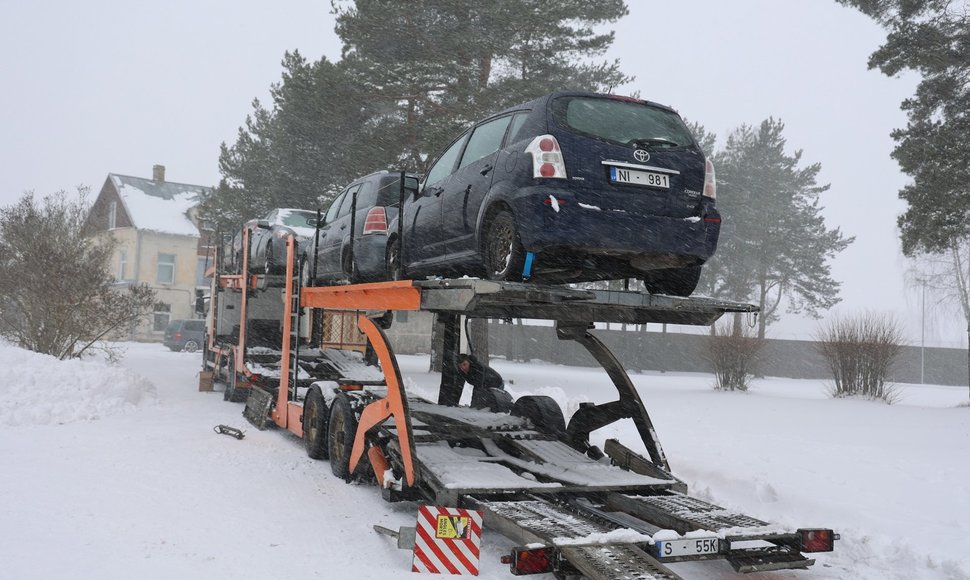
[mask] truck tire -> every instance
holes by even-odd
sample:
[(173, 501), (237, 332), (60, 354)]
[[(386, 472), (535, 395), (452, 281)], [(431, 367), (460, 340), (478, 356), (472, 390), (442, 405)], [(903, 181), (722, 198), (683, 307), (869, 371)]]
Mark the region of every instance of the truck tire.
[(320, 387), (314, 386), (309, 389), (304, 402), (303, 425), (303, 434), (307, 455), (313, 459), (325, 459), (329, 458), (328, 437), (329, 409), (328, 409)]
[(528, 419), (539, 432), (563, 438), (566, 430), (564, 415), (558, 403), (549, 396), (538, 395), (534, 396), (523, 396), (517, 399), (512, 407), (511, 415)]
[(358, 422), (347, 395), (343, 393), (337, 393), (331, 405), (328, 429), (328, 445), (331, 468), (334, 475), (348, 482), (353, 479), (349, 466), (350, 459), (356, 434)]

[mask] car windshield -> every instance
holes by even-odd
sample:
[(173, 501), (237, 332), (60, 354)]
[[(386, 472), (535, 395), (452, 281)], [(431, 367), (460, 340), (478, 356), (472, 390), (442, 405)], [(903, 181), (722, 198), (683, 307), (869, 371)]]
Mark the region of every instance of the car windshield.
[(553, 103), (553, 117), (561, 127), (589, 136), (610, 142), (644, 148), (668, 148), (693, 147), (694, 141), (687, 127), (676, 113), (638, 101), (612, 98), (570, 97), (559, 97)]
[(291, 227), (314, 227), (316, 216), (315, 212), (303, 210), (280, 210), (278, 221), (284, 225)]

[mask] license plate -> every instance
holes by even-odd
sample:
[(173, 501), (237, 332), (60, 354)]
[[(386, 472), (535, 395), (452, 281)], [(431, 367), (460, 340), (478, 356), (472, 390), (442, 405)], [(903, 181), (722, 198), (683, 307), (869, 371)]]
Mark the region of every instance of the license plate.
[(613, 183), (628, 184), (670, 189), (669, 178), (667, 174), (645, 171), (613, 166), (610, 166), (610, 178)]
[(681, 539), (669, 541), (658, 541), (657, 544), (658, 553), (661, 558), (670, 557), (697, 556), (715, 554), (719, 552), (719, 545), (718, 538), (697, 538)]

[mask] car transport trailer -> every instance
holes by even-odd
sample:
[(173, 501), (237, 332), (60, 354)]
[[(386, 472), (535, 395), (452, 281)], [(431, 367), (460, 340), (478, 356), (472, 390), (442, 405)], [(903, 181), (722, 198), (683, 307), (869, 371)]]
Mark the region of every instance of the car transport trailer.
[[(803, 553), (831, 551), (838, 535), (828, 528), (788, 529), (689, 496), (686, 484), (673, 475), (649, 415), (628, 375), (608, 348), (590, 331), (596, 322), (710, 325), (725, 313), (757, 312), (755, 306), (701, 298), (680, 298), (625, 291), (601, 291), (471, 279), (414, 280), (301, 288), (292, 258), (294, 245), (291, 238), (284, 287), (254, 290), (275, 296), (283, 340), (276, 357), (277, 380), (252, 383), (244, 414), (260, 428), (270, 422), (301, 437), (311, 458), (329, 458), (333, 473), (346, 480), (374, 480), (387, 501), (409, 500), (481, 511), (486, 529), (500, 532), (519, 545), (505, 560), (514, 574), (551, 572), (560, 578), (679, 578), (666, 563), (724, 558), (739, 572), (805, 568), (815, 563)], [(456, 370), (461, 318), (542, 318), (554, 321), (557, 339), (578, 342), (600, 363), (616, 389), (615, 401), (582, 404), (567, 423), (558, 405), (548, 396), (524, 396), (515, 401), (510, 413), (457, 406), (464, 382)], [(443, 368), (437, 402), (409, 396), (395, 356), (382, 327), (393, 311), (433, 311), (444, 330)], [(358, 328), (366, 337), (366, 353), (350, 357), (305, 339), (302, 320), (311, 312), (355, 313)], [(614, 439), (607, 439), (602, 450), (590, 442), (591, 433), (622, 419), (633, 420), (644, 454)]]

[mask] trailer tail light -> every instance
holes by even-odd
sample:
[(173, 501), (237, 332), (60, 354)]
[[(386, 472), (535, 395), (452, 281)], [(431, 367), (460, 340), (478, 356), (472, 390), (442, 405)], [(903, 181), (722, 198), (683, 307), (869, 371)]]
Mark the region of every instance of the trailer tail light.
[(829, 552), (834, 550), (834, 541), (839, 539), (839, 535), (835, 533), (830, 529), (799, 529), (798, 532), (800, 536), (802, 552)]
[(385, 208), (383, 207), (374, 207), (367, 212), (363, 228), (363, 235), (374, 234), (386, 234), (388, 229)]
[(534, 138), (525, 151), (533, 157), (533, 178), (546, 178), (565, 179), (567, 175), (561, 149), (555, 137), (547, 134)]
[(704, 182), (703, 195), (712, 199), (716, 199), (716, 184), (715, 169), (713, 164), (709, 159), (705, 159), (705, 177)]
[(510, 565), (510, 572), (514, 575), (522, 575), (552, 572), (554, 570), (555, 554), (554, 548), (545, 547), (545, 548), (530, 549), (520, 548), (514, 549), (511, 554), (502, 558), (501, 563)]

